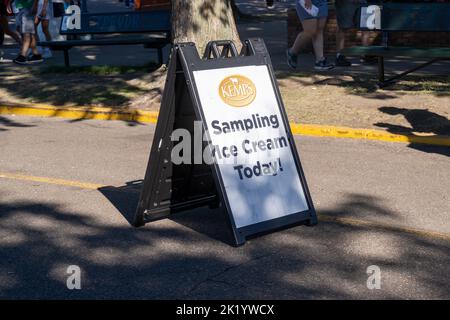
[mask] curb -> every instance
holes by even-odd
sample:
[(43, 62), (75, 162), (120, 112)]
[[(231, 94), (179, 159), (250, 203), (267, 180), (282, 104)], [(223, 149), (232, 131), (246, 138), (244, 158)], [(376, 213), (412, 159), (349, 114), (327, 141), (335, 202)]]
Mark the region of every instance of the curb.
[[(109, 120), (115, 120), (146, 123), (156, 123), (158, 118), (158, 112), (154, 111), (136, 110), (116, 110), (109, 108), (91, 107), (93, 108), (72, 107), (66, 108), (41, 105), (37, 105), (32, 107), (22, 106), (0, 106), (0, 115), (15, 115), (45, 117), (56, 117), (68, 119)], [(434, 135), (404, 134), (395, 134), (380, 130), (368, 129), (358, 129), (346, 127), (322, 125), (303, 124), (291, 123), (290, 124), (293, 135), (301, 135), (354, 139), (375, 140), (388, 142), (407, 143), (413, 143), (443, 146), (450, 146), (450, 136)]]
[(328, 137), (343, 138), (354, 139), (375, 140), (389, 142), (425, 144), (443, 146), (450, 146), (450, 136), (436, 135), (403, 134), (395, 134), (380, 130), (368, 129), (358, 129), (346, 127), (319, 125), (300, 124), (290, 123), (293, 134)]
[(123, 111), (110, 108), (92, 107), (57, 107), (41, 105), (37, 105), (32, 107), (20, 106), (0, 106), (0, 115), (18, 115), (25, 116), (48, 117), (56, 117), (77, 120), (75, 119), (98, 120), (117, 120), (133, 122), (156, 123), (158, 115), (158, 112), (147, 111), (143, 110), (125, 110)]

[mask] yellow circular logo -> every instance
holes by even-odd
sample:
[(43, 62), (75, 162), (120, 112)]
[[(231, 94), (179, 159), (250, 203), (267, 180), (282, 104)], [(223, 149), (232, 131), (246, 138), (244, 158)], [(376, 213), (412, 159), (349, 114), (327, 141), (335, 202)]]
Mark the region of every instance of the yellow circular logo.
[(227, 104), (234, 107), (243, 107), (247, 106), (253, 102), (256, 97), (256, 88), (253, 82), (248, 78), (244, 76), (238, 75), (233, 75), (226, 78), (220, 83), (219, 90), (219, 94), (222, 100)]

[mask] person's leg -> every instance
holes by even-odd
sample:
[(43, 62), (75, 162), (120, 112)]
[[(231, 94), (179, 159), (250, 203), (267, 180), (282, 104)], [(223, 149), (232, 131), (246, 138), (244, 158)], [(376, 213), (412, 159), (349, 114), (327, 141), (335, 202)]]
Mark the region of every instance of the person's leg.
[(313, 36), (317, 26), (317, 19), (306, 19), (302, 21), (303, 31), (298, 34), (294, 43), (292, 47), (287, 49), (286, 53), (287, 57), (287, 64), (294, 70), (297, 66), (297, 58), (300, 51), (306, 43), (310, 42)]
[(348, 29), (345, 29), (338, 26), (337, 28), (336, 37), (336, 51), (335, 64), (336, 66), (349, 67), (352, 63), (340, 52), (344, 49), (345, 45), (345, 36)]
[(362, 34), (362, 45), (365, 46), (369, 46), (370, 44), (370, 36), (369, 32), (363, 31)]
[[(52, 41), (52, 36), (49, 30), (50, 22), (50, 20), (46, 19), (45, 19), (41, 21), (41, 27), (46, 39), (46, 41)], [(52, 52), (49, 47), (45, 47), (40, 50), (42, 52), (42, 56), (45, 58), (50, 58), (53, 56)], [(40, 40), (37, 37), (38, 41)]]
[(9, 28), (9, 25), (7, 17), (3, 15), (0, 15), (0, 25), (4, 33), (14, 39), (17, 43), (21, 44), (21, 39), (18, 33), (15, 32)]
[(335, 0), (335, 6), (337, 23), (336, 40), (336, 50), (335, 65), (345, 67), (351, 66), (351, 62), (343, 55), (341, 53), (345, 46), (345, 36), (348, 30), (354, 27), (354, 19), (359, 6), (359, 5), (353, 2), (344, 1), (340, 0)]
[(326, 23), (327, 18), (322, 18), (317, 20), (316, 29), (314, 33), (312, 38), (314, 51), (316, 60), (316, 63), (324, 58), (324, 37), (323, 35)]
[(33, 54), (36, 55), (40, 55), (39, 50), (38, 52), (37, 45), (36, 34), (30, 34), (31, 39), (30, 40), (30, 47), (32, 51)]
[(47, 19), (41, 21), (41, 27), (46, 39), (46, 41), (51, 41), (52, 39), (51, 32), (50, 34), (49, 27), (49, 20), (45, 20)]
[(22, 35), (22, 38), (23, 40), (20, 55), (24, 57), (26, 57), (31, 44), (31, 35), (30, 33), (26, 33)]
[(345, 46), (345, 38), (346, 30), (351, 27), (352, 21), (352, 15), (351, 10), (352, 10), (351, 6), (348, 1), (342, 0), (335, 0), (335, 11), (337, 23), (336, 38), (336, 52), (338, 57), (341, 51)]
[(321, 71), (328, 70), (332, 69), (334, 66), (328, 63), (324, 55), (324, 30), (326, 25), (327, 17), (319, 18), (317, 25), (317, 29), (313, 37), (313, 44), (315, 55), (316, 60), (314, 67), (314, 69)]
[[(376, 56), (364, 55), (360, 58), (360, 59), (362, 63), (367, 64), (369, 65), (378, 63), (378, 59)], [(370, 33), (368, 32), (363, 32), (362, 35), (362, 45), (365, 46), (369, 46), (371, 45), (370, 40)]]
[(336, 50), (337, 54), (341, 54), (340, 53), (345, 46), (345, 38), (346, 30), (341, 28), (337, 27), (336, 38)]
[(303, 47), (308, 43), (309, 43), (314, 36), (317, 30), (318, 19), (308, 19), (301, 22), (302, 23), (303, 31), (298, 34), (294, 43), (292, 47), (289, 49), (291, 54), (298, 55)]
[(24, 28), (24, 9), (21, 9), (16, 16), (17, 31), (21, 34), (22, 42), (21, 49), (18, 55), (13, 61), (14, 63), (23, 65), (27, 63), (27, 59), (26, 56), (30, 45), (30, 41), (31, 41), (30, 35)]
[[(38, 51), (36, 46), (35, 25), (34, 17), (30, 10), (24, 10), (20, 16), (20, 24), (23, 41), (21, 51), (18, 57), (14, 61), (15, 63), (22, 64), (40, 62), (42, 61), (42, 58)], [(28, 51), (31, 48), (33, 55), (27, 60)]]

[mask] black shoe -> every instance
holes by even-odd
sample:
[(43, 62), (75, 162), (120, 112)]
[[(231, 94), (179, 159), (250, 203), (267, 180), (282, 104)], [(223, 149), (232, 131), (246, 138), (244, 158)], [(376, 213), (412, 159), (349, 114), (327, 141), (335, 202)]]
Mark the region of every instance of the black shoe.
[(352, 63), (343, 55), (339, 54), (336, 58), (335, 61), (335, 66), (346, 67), (348, 67), (352, 65)]
[(28, 61), (25, 56), (19, 55), (12, 61), (17, 64), (24, 65), (28, 64)]
[(375, 64), (378, 62), (378, 57), (374, 56), (370, 56), (366, 55), (361, 57), (361, 62), (364, 64), (370, 65)]
[(334, 66), (333, 65), (328, 63), (326, 58), (324, 57), (319, 61), (315, 63), (314, 69), (320, 71), (324, 71), (329, 70), (334, 68)]
[(33, 54), (28, 60), (29, 63), (39, 63), (44, 61), (42, 57), (42, 55), (38, 54)]
[(296, 69), (297, 67), (297, 60), (298, 56), (290, 52), (290, 49), (287, 49), (286, 53), (287, 59), (287, 63), (292, 69)]

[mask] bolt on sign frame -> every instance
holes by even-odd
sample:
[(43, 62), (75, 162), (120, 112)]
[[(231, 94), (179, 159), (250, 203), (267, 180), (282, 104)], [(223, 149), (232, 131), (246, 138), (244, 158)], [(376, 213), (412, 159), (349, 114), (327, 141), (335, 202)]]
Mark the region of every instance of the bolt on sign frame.
[[(313, 225), (317, 224), (317, 217), (303, 171), (273, 70), (272, 64), (264, 40), (257, 38), (244, 40), (242, 51), (238, 53), (235, 44), (230, 41), (213, 41), (207, 45), (203, 59), (199, 55), (194, 43), (180, 43), (173, 47), (159, 115), (149, 161), (139, 202), (132, 224), (137, 227), (149, 222), (169, 217), (171, 214), (208, 205), (212, 209), (219, 208), (226, 211), (236, 246), (244, 244), (248, 237), (299, 224)], [(172, 132), (180, 128), (188, 130), (193, 137), (194, 129), (194, 121), (202, 121), (203, 127), (210, 130), (205, 114), (205, 108), (211, 108), (215, 106), (201, 104), (201, 90), (218, 93), (217, 88), (198, 88), (195, 75), (202, 71), (215, 70), (221, 73), (229, 68), (230, 72), (248, 66), (264, 69), (268, 76), (264, 87), (269, 89), (275, 97), (273, 108), (281, 118), (280, 124), (284, 128), (283, 134), (287, 139), (292, 168), (295, 175), (285, 175), (288, 183), (296, 183), (303, 194), (304, 209), (245, 225), (237, 225), (237, 211), (233, 212), (233, 199), (227, 194), (231, 192), (224, 182), (223, 171), (219, 163), (207, 164), (184, 164), (175, 165), (171, 160), (171, 152), (175, 144), (171, 139)], [(281, 197), (281, 203), (294, 191), (287, 189)], [(260, 190), (256, 190), (255, 194), (257, 199)], [(245, 216), (246, 212), (239, 212), (240, 216)], [(203, 142), (204, 147), (208, 147), (207, 143)], [(256, 199), (253, 203), (264, 200)], [(245, 138), (246, 132), (241, 134)]]

